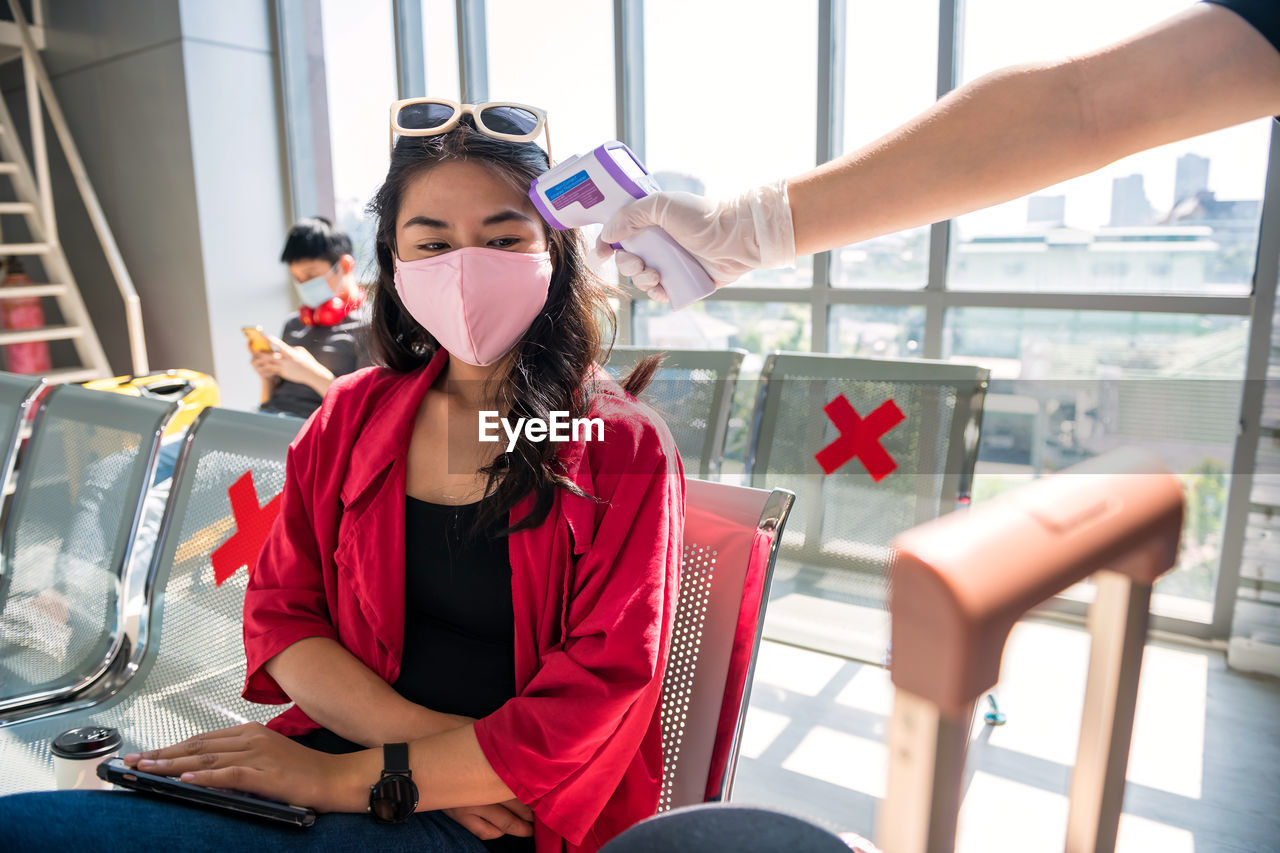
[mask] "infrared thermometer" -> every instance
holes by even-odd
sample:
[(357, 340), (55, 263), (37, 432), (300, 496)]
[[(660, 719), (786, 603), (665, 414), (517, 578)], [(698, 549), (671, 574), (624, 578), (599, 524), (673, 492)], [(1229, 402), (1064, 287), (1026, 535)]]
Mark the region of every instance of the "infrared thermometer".
[[(614, 140), (606, 143), (584, 155), (572, 157), (535, 179), (529, 193), (531, 199), (545, 220), (555, 229), (561, 230), (604, 223), (628, 203), (661, 190), (625, 143)], [(714, 292), (714, 284), (704, 268), (662, 229), (652, 226), (624, 241), (619, 247), (640, 257), (648, 267), (658, 272), (673, 310), (678, 310)]]

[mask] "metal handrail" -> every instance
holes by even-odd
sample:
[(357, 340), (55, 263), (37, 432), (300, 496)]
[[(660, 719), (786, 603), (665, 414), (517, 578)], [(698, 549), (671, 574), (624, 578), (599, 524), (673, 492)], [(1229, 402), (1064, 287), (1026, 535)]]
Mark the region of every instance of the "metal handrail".
[[(130, 345), (133, 375), (144, 375), (150, 372), (146, 349), (140, 300), (70, 131), (18, 0), (8, 0), (8, 4), (22, 37), (24, 67), (35, 79), (57, 137), (124, 304)], [(53, 241), (55, 232), (52, 217), (52, 197), (47, 174), (47, 164), (41, 169), (41, 155), (37, 149), (37, 183), (47, 240)], [(34, 116), (38, 115), (38, 99), (28, 105)], [(33, 144), (38, 141), (33, 132)]]

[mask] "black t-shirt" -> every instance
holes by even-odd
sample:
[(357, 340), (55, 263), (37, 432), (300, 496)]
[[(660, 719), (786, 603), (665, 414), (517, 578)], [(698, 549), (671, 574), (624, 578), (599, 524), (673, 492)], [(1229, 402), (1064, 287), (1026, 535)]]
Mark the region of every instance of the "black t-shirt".
[(408, 700), (436, 711), (478, 718), (491, 714), (516, 695), (514, 669), (514, 624), (508, 539), (494, 534), (505, 526), (505, 520), (473, 538), (469, 532), (482, 503), (451, 507), (406, 497), (405, 640), (400, 673), (393, 687)]
[[(492, 713), (516, 695), (514, 668), (514, 621), (508, 539), (495, 534), (505, 526), (505, 519), (475, 537), (469, 534), (481, 503), (456, 506), (431, 503), (405, 496), (405, 630), (400, 673), (391, 687), (410, 701), (439, 712), (479, 718)], [(363, 748), (323, 729), (301, 736), (307, 746), (334, 754)]]
[(1280, 52), (1280, 2), (1276, 0), (1203, 0), (1231, 10), (1241, 16), (1270, 41), (1275, 48)]
[[(363, 340), (369, 321), (369, 312), (367, 303), (333, 326), (306, 326), (297, 314), (287, 321), (280, 336), (285, 344), (303, 347), (336, 377), (344, 375), (371, 364)], [(305, 384), (280, 380), (268, 399), (259, 407), (262, 412), (289, 414), (304, 418), (308, 417), (321, 405), (322, 397)]]

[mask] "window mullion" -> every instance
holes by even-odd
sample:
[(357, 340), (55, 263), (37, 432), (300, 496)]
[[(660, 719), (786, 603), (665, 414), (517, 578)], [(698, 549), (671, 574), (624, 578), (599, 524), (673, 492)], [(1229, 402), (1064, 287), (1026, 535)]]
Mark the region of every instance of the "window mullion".
[[(939, 0), (938, 54), (937, 71), (937, 97), (941, 98), (955, 88), (960, 66), (962, 23), (962, 0)], [(930, 229), (928, 270), (925, 291), (945, 294), (947, 290), (947, 279), (952, 236), (953, 220), (946, 220), (932, 224)], [(943, 358), (944, 319), (947, 302), (944, 294), (942, 299), (928, 301), (922, 354), (926, 358)]]
[[(816, 133), (815, 164), (822, 164), (840, 155), (843, 147), (844, 65), (846, 0), (820, 0), (818, 17)], [(815, 254), (813, 258), (813, 280), (809, 295), (811, 303), (811, 349), (816, 352), (828, 351), (829, 293), (833, 255), (832, 250)]]
[(462, 101), (470, 103), (481, 103), (488, 99), (488, 75), (486, 19), (485, 0), (456, 0), (456, 13), (460, 87)]

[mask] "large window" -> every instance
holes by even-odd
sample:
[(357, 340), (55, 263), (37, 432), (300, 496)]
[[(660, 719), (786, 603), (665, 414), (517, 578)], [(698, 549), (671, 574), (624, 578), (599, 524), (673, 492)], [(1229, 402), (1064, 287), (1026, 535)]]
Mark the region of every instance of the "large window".
[(645, 347), (707, 349), (741, 348), (748, 352), (741, 369), (739, 389), (735, 396), (726, 439), (725, 456), (722, 472), (726, 475), (740, 475), (745, 469), (755, 385), (760, 373), (764, 354), (775, 350), (806, 351), (812, 348), (811, 312), (808, 306), (798, 303), (709, 301), (697, 303), (676, 313), (650, 302), (637, 303), (633, 319), (635, 343)]
[(458, 58), (455, 0), (421, 0), (423, 49), (423, 64), (425, 75), (425, 93), (408, 92), (407, 96), (423, 95), (459, 100), (461, 91)]
[[(391, 4), (388, 0), (323, 0), (321, 5), (336, 224), (352, 237), (358, 277), (372, 276), (373, 223), (365, 216), (364, 208), (385, 176), (388, 163), (388, 108), (397, 95)], [(312, 215), (315, 211), (297, 211), (300, 216)]]
[(613, 26), (611, 4), (590, 0), (561, 0), (553, 5), (516, 0), (488, 0), (486, 5), (489, 99), (515, 101), (538, 106), (547, 110), (554, 156), (560, 160), (586, 152), (615, 137), (615, 95), (613, 73)]
[(779, 4), (770, 0), (743, 0), (732, 4), (732, 14), (720, 3), (691, 3), (686, 0), (647, 0), (644, 5), (644, 58), (646, 122), (646, 154), (651, 171), (684, 175), (709, 195), (724, 195), (813, 166), (815, 149), (814, 106), (816, 95), (816, 3)]
[(1249, 323), (1241, 317), (1158, 313), (963, 308), (947, 312), (946, 355), (953, 360), (975, 362), (991, 368), (993, 377), (985, 408), (978, 468), (972, 496), (976, 504), (1026, 481), (1120, 447), (1140, 447), (1155, 452), (1184, 483), (1188, 516), (1177, 570), (1158, 582), (1155, 610), (1205, 622), (1210, 619), (1226, 506), (1225, 495), (1238, 421)]
[[(1128, 443), (1152, 449), (1183, 479), (1189, 505), (1179, 568), (1159, 585), (1154, 610), (1176, 618), (1158, 625), (1206, 635), (1224, 630), (1219, 560), (1231, 505), (1232, 471), (1240, 414), (1270, 127), (1262, 121), (1132, 156), (1089, 175), (990, 209), (801, 259), (795, 269), (752, 273), (728, 290), (677, 313), (646, 300), (617, 302), (624, 340), (649, 347), (747, 349), (727, 443), (725, 474), (743, 471), (755, 380), (768, 351), (779, 349), (890, 359), (942, 359), (984, 365), (992, 374), (972, 498), (979, 503), (1014, 485)], [(1096, 48), (1188, 7), (1190, 0), (1081, 0), (1073, 4), (1011, 0), (852, 0), (782, 4), (767, 0), (645, 0), (635, 5), (586, 0), (541, 4), (512, 0), (420, 0), (422, 57), (402, 49), (403, 61), (422, 63), (428, 93), (450, 97), (482, 87), (487, 98), (529, 102), (548, 110), (553, 150), (562, 159), (627, 132), (662, 186), (722, 197), (808, 169), (820, 150), (846, 153), (870, 144), (924, 109), (943, 91), (1013, 63), (1049, 60)], [(391, 1), (317, 0), (322, 3), (333, 182), (339, 220), (363, 244), (361, 210), (385, 170), (386, 103), (396, 96)], [(459, 63), (459, 26), (484, 23), (466, 36), (467, 62)]]
[[(648, 0), (644, 5), (645, 144), (647, 165), (662, 187), (718, 196), (733, 195), (757, 184), (794, 174), (814, 165), (816, 142), (814, 119), (817, 15), (815, 3), (781, 4), (767, 0), (743, 0), (733, 3), (730, 14), (722, 3), (691, 3), (684, 0)], [(738, 285), (808, 287), (813, 279), (804, 273), (807, 265), (798, 272), (763, 271), (749, 274)]]
[[(844, 51), (845, 73), (841, 151), (855, 151), (869, 144), (929, 106), (937, 96), (938, 3), (934, 0), (902, 0), (892, 3), (855, 0), (847, 7)], [(832, 253), (831, 283), (836, 287), (921, 288), (926, 284), (929, 247), (929, 228), (921, 227), (855, 244)]]
[(715, 301), (698, 303), (678, 312), (671, 312), (666, 307), (647, 302), (635, 305), (635, 343), (641, 346), (681, 348), (741, 348), (755, 354), (779, 350), (807, 350), (811, 348), (810, 315), (806, 307), (796, 304), (773, 302), (748, 303), (742, 302)]
[[(1181, 294), (1244, 294), (1249, 292), (1254, 263), (1271, 121), (1261, 121), (1157, 148), (1121, 160), (1091, 174), (1040, 191), (1032, 196), (958, 218), (952, 255), (951, 286), (960, 289), (1077, 292), (1123, 292)], [(962, 82), (1013, 63), (1059, 57), (1090, 49), (1134, 32), (1189, 5), (1183, 0), (1136, 0), (1119, 4), (1105, 0), (1085, 0), (1067, 5), (1030, 4), (1016, 0), (967, 0)]]
[(919, 306), (838, 305), (831, 308), (829, 314), (828, 351), (845, 355), (874, 358), (918, 358), (922, 356), (925, 319), (925, 309)]
[[(1231, 315), (1202, 314), (1204, 303), (1170, 314), (1184, 297), (1245, 297), (1252, 287), (1270, 130), (1266, 120), (1140, 153), (1025, 198), (959, 217), (953, 222), (946, 288), (956, 294), (945, 314), (944, 357), (987, 364), (995, 378), (987, 408), (973, 500), (980, 501), (1023, 481), (1124, 444), (1154, 451), (1183, 480), (1189, 515), (1177, 570), (1159, 583), (1153, 611), (1203, 625), (1212, 621), (1249, 333), (1247, 302), (1220, 303)], [(1066, 7), (995, 0), (966, 0), (960, 84), (1014, 63), (1057, 58), (1088, 50), (1137, 31), (1188, 6), (1185, 0), (1139, 0), (1123, 4), (1089, 0)], [(964, 307), (960, 293), (1005, 292), (1009, 307)], [(1063, 310), (1019, 309), (1020, 294), (1080, 294), (1056, 297)], [(1136, 312), (1097, 311), (1092, 299), (1134, 294)], [(1092, 590), (1085, 585), (1071, 594), (1088, 600)]]

